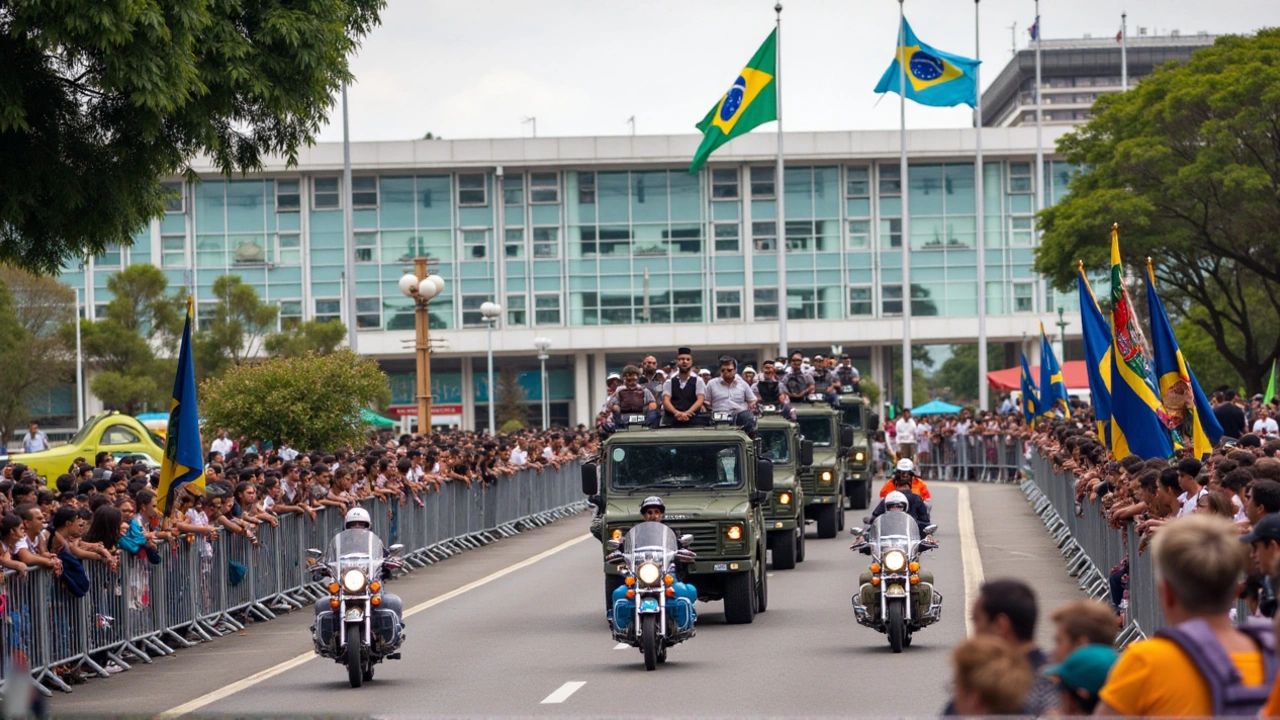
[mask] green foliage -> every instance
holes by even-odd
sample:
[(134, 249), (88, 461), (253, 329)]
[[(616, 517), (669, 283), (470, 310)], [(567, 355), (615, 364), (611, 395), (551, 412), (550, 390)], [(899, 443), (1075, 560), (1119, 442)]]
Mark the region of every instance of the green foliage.
[[(1172, 63), (1160, 68), (1127, 93), (1102, 96), (1095, 105), (1093, 120), (1059, 140), (1059, 149), (1070, 162), (1090, 170), (1071, 179), (1069, 196), (1039, 214), (1044, 241), (1037, 251), (1036, 268), (1062, 290), (1074, 289), (1077, 259), (1094, 271), (1110, 267), (1110, 223), (1120, 222), (1122, 251), (1142, 276), (1141, 258), (1151, 257), (1164, 302), (1171, 313), (1203, 329), (1215, 350), (1236, 372), (1251, 393), (1262, 389), (1273, 360), (1280, 355), (1280, 338), (1275, 319), (1280, 312), (1280, 256), (1277, 252), (1280, 210), (1280, 143), (1275, 142), (1280, 120), (1280, 29), (1263, 29), (1253, 37), (1225, 36), (1184, 64)], [(1202, 385), (1216, 386), (1219, 380), (1197, 369)]]
[(186, 294), (181, 288), (171, 296), (165, 295), (169, 281), (160, 269), (151, 264), (133, 264), (107, 278), (107, 289), (114, 297), (106, 306), (106, 318), (117, 322), (121, 327), (149, 338), (159, 336), (167, 340), (176, 348), (181, 336), (186, 316)]
[(203, 152), (223, 173), (260, 169), (264, 155), (281, 155), (293, 162), (299, 148), (310, 143), (325, 121), (341, 82), (352, 80), (347, 59), (378, 21), (385, 0), (274, 0), (127, 2), (64, 0), (57, 2), (6, 2), (0, 3), (0, 57), (4, 58), (0, 87), (0, 261), (48, 274), (77, 258), (100, 253), (110, 243), (130, 244), (132, 235), (150, 219), (163, 213), (165, 196), (158, 179), (183, 172), (193, 157)]
[(868, 407), (877, 407), (880, 401), (881, 391), (879, 386), (872, 380), (868, 378), (862, 378), (859, 383), (859, 387), (861, 394), (867, 399)]
[[(912, 350), (913, 371), (912, 376), (912, 399), (908, 407), (922, 404), (929, 401), (929, 389), (927, 380), (921, 367), (933, 368), (934, 362), (927, 349), (923, 346), (913, 345)], [(891, 389), (895, 392), (890, 399), (901, 406), (903, 402), (902, 393), (903, 383), (901, 355), (901, 347), (895, 347), (891, 354), (892, 380)]]
[(57, 331), (60, 326), (71, 321), (75, 313), (75, 294), (73, 290), (53, 279), (34, 276), (22, 271), (0, 266), (0, 443), (30, 419), (27, 403), (33, 393), (74, 380), (74, 343), (68, 345)]
[(310, 353), (326, 355), (336, 351), (346, 337), (346, 329), (344, 324), (336, 320), (321, 321), (313, 320), (291, 326), (282, 332), (269, 335), (264, 339), (264, 349), (270, 355), (280, 357), (300, 357)]
[(360, 414), (362, 407), (384, 407), (391, 397), (387, 380), (375, 361), (344, 349), (324, 356), (311, 354), (296, 358), (272, 358), (259, 363), (230, 366), (221, 377), (206, 380), (199, 385), (198, 403), (208, 428), (225, 428), (232, 434), (279, 443), (285, 439), (298, 448), (332, 450), (347, 444), (360, 444), (366, 433)]
[(500, 427), (512, 423), (519, 423), (522, 429), (528, 422), (526, 401), (527, 397), (524, 389), (518, 381), (518, 374), (514, 368), (508, 365), (501, 368), (496, 378), (495, 407), (495, 424)]
[(220, 375), (228, 366), (243, 364), (247, 359), (257, 356), (267, 331), (274, 326), (278, 311), (277, 306), (260, 301), (252, 285), (245, 284), (239, 276), (225, 275), (214, 280), (212, 290), (218, 302), (194, 339), (194, 350), (198, 373), (201, 378)]
[[(951, 345), (952, 356), (944, 362), (933, 378), (933, 385), (936, 389), (937, 396), (962, 405), (976, 405), (981, 383), (986, 381), (978, 376), (978, 344)], [(1004, 369), (1005, 354), (1003, 344), (999, 343), (989, 343), (987, 349), (988, 372)]]
[(500, 434), (508, 434), (518, 432), (526, 429), (525, 423), (518, 419), (511, 419), (503, 423), (497, 427), (497, 432)]
[[(1189, 319), (1183, 319), (1174, 328), (1175, 335), (1188, 365), (1193, 369), (1203, 389), (1210, 393), (1217, 387), (1225, 385), (1233, 389), (1244, 388), (1246, 384), (1237, 371), (1217, 349), (1214, 340), (1204, 328)], [(1228, 333), (1227, 342), (1231, 347), (1243, 347), (1243, 339), (1238, 332)], [(1203, 314), (1203, 311), (1192, 308), (1191, 315)], [(1264, 377), (1264, 387), (1258, 391), (1265, 390), (1266, 378)], [(1273, 315), (1272, 320), (1280, 320)]]

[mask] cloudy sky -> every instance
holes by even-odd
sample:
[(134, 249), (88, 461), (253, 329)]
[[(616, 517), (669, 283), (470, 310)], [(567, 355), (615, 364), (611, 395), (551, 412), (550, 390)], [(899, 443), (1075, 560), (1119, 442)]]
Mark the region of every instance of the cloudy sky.
[[(353, 64), (357, 81), (350, 90), (352, 140), (411, 139), (430, 131), (449, 139), (528, 136), (533, 129), (521, 119), (536, 116), (538, 136), (630, 134), (627, 118), (634, 116), (639, 134), (687, 133), (720, 97), (774, 25), (772, 0), (389, 0), (380, 26), (368, 37)], [(787, 130), (885, 129), (898, 127), (897, 104), (890, 96), (878, 105), (872, 89), (893, 56), (898, 4), (892, 0), (784, 0), (782, 46), (784, 110)], [(1042, 0), (1041, 11), (1046, 38), (1112, 37), (1119, 29), (1121, 9), (1128, 10), (1130, 33), (1147, 26), (1149, 33), (1238, 33), (1280, 23), (1279, 0)], [(945, 51), (971, 56), (974, 49), (974, 4), (965, 0), (906, 0), (906, 15), (920, 39)], [(1033, 0), (981, 0), (983, 86), (1010, 60), (1013, 43), (1025, 48), (1034, 14)], [(968, 110), (910, 107), (907, 118), (911, 127), (956, 127), (969, 123)], [(319, 135), (322, 141), (341, 141), (341, 113), (335, 107), (334, 122)]]

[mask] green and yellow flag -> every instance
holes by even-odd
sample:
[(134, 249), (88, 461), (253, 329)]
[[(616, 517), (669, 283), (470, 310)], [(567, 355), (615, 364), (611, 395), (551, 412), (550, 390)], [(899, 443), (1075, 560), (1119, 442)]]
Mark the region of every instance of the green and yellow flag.
[(760, 125), (777, 119), (776, 66), (776, 28), (743, 69), (729, 90), (696, 127), (705, 134), (689, 168), (690, 173), (696, 173), (714, 151), (734, 138), (747, 133)]

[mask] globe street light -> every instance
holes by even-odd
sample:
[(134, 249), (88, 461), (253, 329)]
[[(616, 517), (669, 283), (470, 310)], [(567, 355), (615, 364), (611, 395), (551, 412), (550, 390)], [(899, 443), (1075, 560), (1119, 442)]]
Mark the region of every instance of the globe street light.
[(540, 362), (541, 369), (540, 373), (541, 387), (542, 421), (542, 428), (544, 431), (549, 429), (549, 402), (547, 382), (546, 362), (549, 357), (547, 351), (551, 346), (551, 341), (544, 337), (539, 337), (534, 340), (534, 345), (538, 352), (537, 358)]
[(429, 274), (427, 259), (420, 257), (414, 259), (414, 272), (403, 276), (398, 283), (401, 293), (415, 301), (416, 364), (418, 419), (418, 433), (430, 432), (431, 424), (431, 411), (432, 397), (430, 392), (429, 339), (429, 301), (443, 292), (445, 285), (444, 279), (436, 274)]
[(479, 309), (483, 319), (487, 326), (488, 352), (488, 414), (489, 418), (488, 429), (491, 436), (496, 435), (495, 422), (495, 410), (496, 398), (493, 367), (492, 330), (502, 309), (499, 304), (492, 302), (484, 302)]

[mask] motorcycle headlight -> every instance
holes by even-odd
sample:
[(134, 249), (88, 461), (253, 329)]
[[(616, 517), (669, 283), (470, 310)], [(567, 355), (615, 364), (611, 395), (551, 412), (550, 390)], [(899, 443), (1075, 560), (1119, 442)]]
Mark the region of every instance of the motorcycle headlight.
[(780, 494), (778, 500), (781, 505), (786, 505), (790, 504), (792, 498), (790, 493), (785, 492)]
[(640, 565), (636, 573), (641, 583), (645, 585), (653, 585), (657, 583), (661, 576), (661, 572), (658, 566), (651, 562), (645, 562)]
[(342, 580), (343, 588), (350, 593), (358, 593), (364, 589), (366, 582), (366, 576), (361, 570), (355, 569), (349, 569), (343, 573)]
[(895, 550), (886, 553), (883, 559), (883, 563), (886, 570), (893, 572), (900, 572), (906, 565), (906, 556), (900, 551)]
[(855, 452), (854, 458), (856, 462), (863, 462), (865, 459), (865, 453), (861, 451)]
[(821, 482), (832, 482), (832, 473), (829, 471), (823, 471), (820, 476)]

